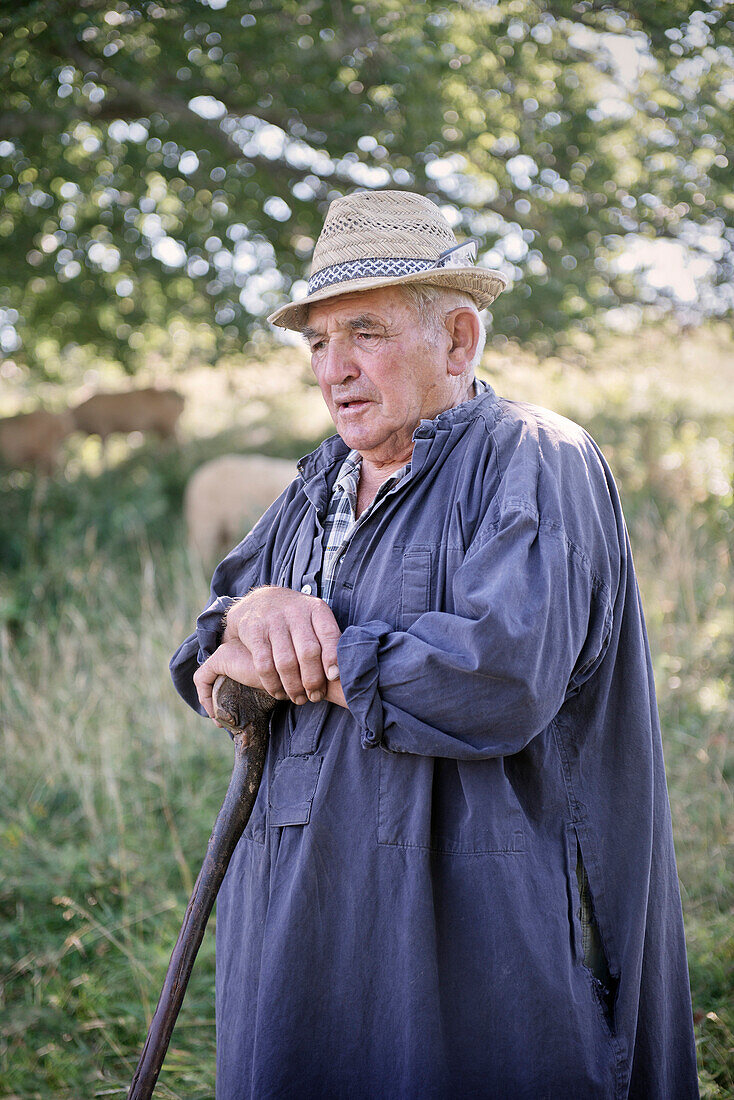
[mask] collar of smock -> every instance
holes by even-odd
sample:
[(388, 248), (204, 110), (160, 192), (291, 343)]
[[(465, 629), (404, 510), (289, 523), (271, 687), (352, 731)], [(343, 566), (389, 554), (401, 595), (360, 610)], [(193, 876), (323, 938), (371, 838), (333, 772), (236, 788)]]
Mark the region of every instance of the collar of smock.
[[(477, 387), (481, 390), (476, 396), (460, 404), (441, 413), (433, 419), (421, 420), (413, 434), (414, 441), (432, 439), (438, 432), (447, 433), (464, 425), (493, 404), (497, 396), (489, 384), (477, 378)], [(299, 472), (306, 483), (318, 476), (324, 475), (328, 478), (329, 473), (337, 464), (341, 465), (350, 453), (350, 449), (337, 434), (329, 437), (312, 452), (301, 458), (297, 464)]]

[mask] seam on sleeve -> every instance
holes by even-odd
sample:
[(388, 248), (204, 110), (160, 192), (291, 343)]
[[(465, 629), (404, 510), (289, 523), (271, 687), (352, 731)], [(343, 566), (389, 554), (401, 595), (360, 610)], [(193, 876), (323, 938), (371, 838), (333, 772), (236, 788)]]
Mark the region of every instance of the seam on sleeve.
[[(585, 569), (591, 580), (593, 589), (604, 593), (609, 603), (611, 594), (608, 584), (594, 569), (589, 555), (579, 545), (569, 538), (562, 524), (541, 518), (536, 508), (528, 501), (522, 498), (517, 498), (509, 501), (502, 511), (502, 521), (514, 514), (523, 515), (534, 521), (539, 531), (544, 531), (561, 539), (570, 555), (574, 556)], [(486, 525), (484, 532), (468, 550), (467, 561), (496, 534), (502, 525), (501, 519), (497, 518)]]
[(574, 692), (582, 691), (587, 681), (584, 678), (587, 672), (601, 661), (608, 647), (611, 636), (613, 621), (613, 612), (610, 604), (606, 603), (604, 610), (604, 621), (602, 637), (598, 652), (592, 656), (574, 672), (569, 681), (569, 687), (574, 686)]
[[(510, 499), (502, 511), (502, 515), (512, 514), (513, 510), (534, 519), (539, 528), (560, 535), (564, 541), (568, 551), (576, 557), (586, 570), (592, 582), (593, 590), (604, 592), (607, 602), (611, 606), (611, 592), (609, 586), (599, 574), (594, 570), (591, 559), (583, 548), (570, 539), (562, 525), (541, 519), (537, 507), (525, 498)], [(495, 421), (491, 426), (485, 418), (485, 427), (494, 444), (493, 451), (498, 478), (502, 479), (503, 475), (500, 463), (500, 450), (496, 438), (496, 430), (508, 416), (508, 412), (497, 403)], [(481, 548), (487, 540), (497, 532), (501, 524), (499, 518), (486, 525), (486, 537), (480, 537), (477, 542), (477, 548)], [(585, 429), (581, 428), (599, 458), (605, 463), (597, 445)], [(537, 456), (538, 472), (546, 462), (542, 447), (538, 446)], [(466, 556), (471, 557), (471, 547)]]

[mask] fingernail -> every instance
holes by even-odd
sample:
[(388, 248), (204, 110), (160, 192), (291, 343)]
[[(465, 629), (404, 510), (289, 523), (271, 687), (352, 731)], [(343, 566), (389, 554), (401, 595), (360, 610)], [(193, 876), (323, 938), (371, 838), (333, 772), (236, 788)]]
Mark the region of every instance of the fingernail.
[(305, 695), (298, 695), (294, 701), (296, 705), (302, 705), (306, 703), (307, 699)]
[(283, 691), (274, 693), (273, 697), (280, 701), (284, 700), (288, 698), (287, 694)]
[(312, 703), (317, 703), (321, 701), (324, 697), (322, 692), (319, 691), (309, 692), (309, 698)]
[(338, 665), (334, 664), (329, 667), (327, 674), (328, 680), (333, 681), (339, 679), (339, 670)]

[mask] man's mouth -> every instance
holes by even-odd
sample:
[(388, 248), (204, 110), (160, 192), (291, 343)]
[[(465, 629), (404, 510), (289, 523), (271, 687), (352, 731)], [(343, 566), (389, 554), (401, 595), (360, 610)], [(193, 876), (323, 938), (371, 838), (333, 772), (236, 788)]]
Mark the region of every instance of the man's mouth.
[(351, 409), (356, 409), (365, 406), (369, 403), (368, 399), (357, 397), (353, 398), (347, 399), (337, 399), (336, 404), (338, 410), (341, 411)]

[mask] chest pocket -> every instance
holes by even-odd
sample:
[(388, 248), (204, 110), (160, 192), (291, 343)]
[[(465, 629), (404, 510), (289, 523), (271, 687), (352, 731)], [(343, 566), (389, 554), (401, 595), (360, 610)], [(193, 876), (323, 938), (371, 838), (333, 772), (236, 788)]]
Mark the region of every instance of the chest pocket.
[(319, 756), (296, 756), (283, 759), (276, 767), (270, 789), (269, 804), (269, 825), (274, 826), (305, 825), (309, 823), (312, 806), (323, 758)]
[(283, 749), (287, 754), (276, 763), (270, 785), (268, 805), (268, 822), (270, 826), (308, 825), (324, 756), (315, 754), (323, 727), (330, 708), (328, 703), (315, 704), (307, 703), (301, 707), (289, 706), (286, 710), (283, 732)]
[(410, 547), (412, 548), (399, 551), (402, 560), (400, 598), (399, 629), (408, 630), (418, 617), (430, 609), (432, 588), (434, 580), (433, 573), (435, 551), (429, 547)]

